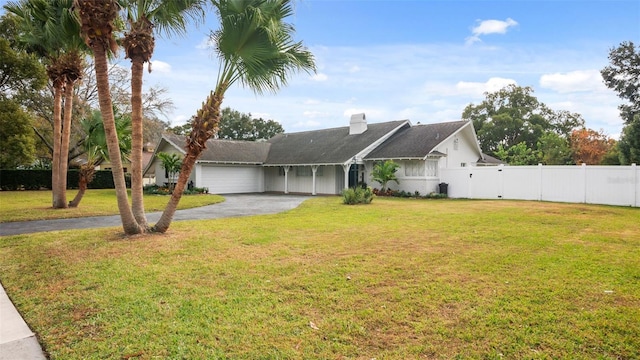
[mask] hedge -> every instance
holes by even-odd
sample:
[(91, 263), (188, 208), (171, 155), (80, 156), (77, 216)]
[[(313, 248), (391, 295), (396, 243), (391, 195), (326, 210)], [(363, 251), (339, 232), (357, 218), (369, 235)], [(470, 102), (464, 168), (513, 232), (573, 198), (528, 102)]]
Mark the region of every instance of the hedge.
[[(51, 176), (52, 178), (51, 170), (0, 170), (0, 189), (5, 190), (28, 190), (51, 189)], [(89, 183), (88, 188), (93, 189), (111, 189), (115, 188), (111, 170), (97, 170), (93, 181)], [(79, 174), (79, 170), (69, 169), (67, 176), (67, 189), (73, 189), (78, 188)], [(125, 178), (128, 187), (130, 187), (130, 176), (127, 174)]]

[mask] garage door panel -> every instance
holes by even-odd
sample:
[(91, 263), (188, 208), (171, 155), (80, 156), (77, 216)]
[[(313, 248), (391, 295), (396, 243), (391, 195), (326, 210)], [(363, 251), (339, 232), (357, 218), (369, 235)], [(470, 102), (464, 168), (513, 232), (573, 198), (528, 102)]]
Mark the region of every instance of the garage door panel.
[(234, 166), (203, 166), (202, 173), (202, 186), (207, 187), (210, 193), (218, 194), (263, 192), (263, 169), (260, 167)]

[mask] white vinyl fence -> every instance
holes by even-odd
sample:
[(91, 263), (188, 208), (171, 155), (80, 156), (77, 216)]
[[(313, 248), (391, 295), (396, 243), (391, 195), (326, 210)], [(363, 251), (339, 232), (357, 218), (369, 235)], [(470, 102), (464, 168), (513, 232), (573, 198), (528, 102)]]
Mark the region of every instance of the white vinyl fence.
[(448, 193), (450, 198), (492, 199), (510, 199), (599, 204), (640, 207), (640, 167), (633, 164), (629, 166), (542, 166), (523, 166), (471, 167), (448, 169), (440, 169), (440, 177), (441, 181), (448, 184)]

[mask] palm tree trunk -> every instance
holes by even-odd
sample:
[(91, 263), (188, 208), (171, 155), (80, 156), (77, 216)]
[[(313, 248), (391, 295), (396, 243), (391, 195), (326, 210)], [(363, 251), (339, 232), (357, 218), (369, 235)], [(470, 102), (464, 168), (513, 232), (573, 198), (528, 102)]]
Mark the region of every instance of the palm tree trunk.
[(107, 51), (101, 43), (97, 42), (91, 45), (94, 53), (95, 63), (96, 81), (98, 90), (100, 111), (103, 117), (104, 127), (112, 170), (116, 193), (117, 203), (124, 231), (128, 235), (143, 233), (146, 229), (138, 224), (129, 206), (126, 186), (122, 164), (118, 139), (115, 126), (115, 120), (112, 105), (108, 75)]
[(92, 181), (95, 173), (95, 166), (91, 163), (83, 165), (79, 173), (79, 188), (78, 192), (72, 201), (67, 205), (72, 208), (76, 208), (79, 204), (83, 197), (85, 193), (89, 183)]
[(147, 227), (147, 222), (144, 208), (143, 195), (142, 158), (143, 144), (142, 92), (142, 80), (144, 68), (144, 62), (137, 57), (132, 60), (131, 98), (132, 112), (131, 116), (132, 122), (131, 177), (131, 187), (132, 209), (134, 217), (140, 226)]
[(64, 99), (64, 106), (62, 130), (60, 146), (59, 171), (59, 181), (58, 186), (59, 199), (65, 203), (65, 207), (67, 207), (66, 200), (68, 162), (68, 158), (70, 138), (73, 106), (73, 87), (74, 85), (72, 81), (67, 81), (65, 84)]
[(54, 122), (53, 131), (53, 147), (52, 170), (52, 206), (54, 209), (59, 208), (64, 208), (67, 206), (66, 199), (62, 199), (59, 192), (60, 186), (60, 162), (62, 130), (62, 84), (55, 79), (53, 79), (54, 84), (53, 117)]
[(192, 131), (187, 141), (187, 152), (184, 159), (183, 159), (179, 177), (174, 187), (170, 200), (158, 221), (151, 231), (163, 233), (167, 231), (169, 227), (189, 178), (194, 165), (201, 153), (206, 147), (206, 142), (216, 133), (221, 117), (220, 109), (222, 103), (224, 90), (227, 84), (223, 84), (217, 90), (209, 95), (203, 106), (198, 112), (192, 123)]

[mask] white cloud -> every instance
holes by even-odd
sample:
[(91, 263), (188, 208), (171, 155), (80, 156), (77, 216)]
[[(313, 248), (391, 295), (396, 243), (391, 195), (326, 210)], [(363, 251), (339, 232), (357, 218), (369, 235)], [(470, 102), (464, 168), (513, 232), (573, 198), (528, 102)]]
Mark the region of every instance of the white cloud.
[(304, 117), (311, 118), (316, 118), (328, 116), (330, 115), (329, 113), (320, 111), (304, 111), (303, 114)]
[(539, 82), (541, 87), (551, 89), (558, 92), (563, 93), (605, 90), (601, 75), (598, 70), (579, 70), (565, 73), (555, 73), (542, 75)]
[(164, 73), (170, 73), (171, 71), (171, 65), (165, 62), (158, 60), (155, 60), (151, 61), (151, 70), (155, 72)]
[(321, 122), (316, 121), (312, 120), (306, 120), (308, 121), (303, 121), (295, 123), (292, 127), (298, 129), (305, 129), (316, 128), (320, 126)]
[(203, 50), (207, 50), (212, 48), (214, 44), (210, 37), (207, 36), (207, 37), (202, 38), (200, 42), (196, 45), (196, 49)]
[(349, 68), (349, 73), (355, 73), (360, 71), (360, 67), (356, 65), (353, 66)]
[(325, 74), (321, 73), (318, 73), (311, 76), (311, 78), (312, 80), (322, 82), (327, 80), (328, 78), (329, 77)]
[(477, 96), (482, 95), (486, 92), (495, 92), (503, 88), (508, 85), (513, 84), (517, 84), (516, 80), (512, 79), (497, 77), (492, 77), (487, 81), (483, 83), (479, 82), (467, 82), (461, 81), (456, 84), (456, 89), (462, 94)]
[(481, 41), (480, 36), (484, 35), (495, 34), (505, 34), (509, 28), (518, 25), (516, 21), (508, 17), (505, 21), (497, 20), (477, 20), (477, 25), (472, 28), (472, 35), (466, 38), (466, 44), (469, 45)]

